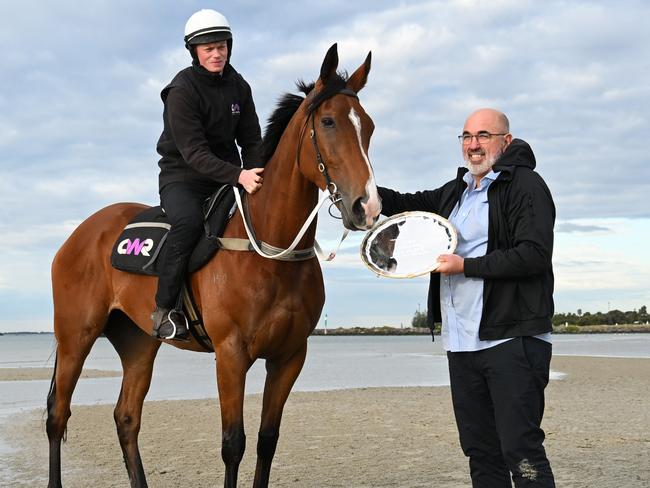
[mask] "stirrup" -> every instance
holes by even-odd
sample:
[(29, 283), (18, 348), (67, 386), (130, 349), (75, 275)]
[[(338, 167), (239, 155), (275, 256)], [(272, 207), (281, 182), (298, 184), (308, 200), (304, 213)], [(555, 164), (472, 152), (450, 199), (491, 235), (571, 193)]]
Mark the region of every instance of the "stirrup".
[[(159, 339), (165, 340), (188, 341), (190, 340), (189, 335), (189, 323), (183, 311), (178, 309), (170, 309), (161, 319), (158, 324), (154, 324), (154, 328), (152, 332), (153, 336)], [(160, 327), (167, 322), (172, 326), (173, 330), (169, 335), (164, 335), (160, 334)], [(185, 323), (177, 324), (172, 317), (174, 313), (182, 316)], [(179, 328), (181, 332), (179, 335)]]

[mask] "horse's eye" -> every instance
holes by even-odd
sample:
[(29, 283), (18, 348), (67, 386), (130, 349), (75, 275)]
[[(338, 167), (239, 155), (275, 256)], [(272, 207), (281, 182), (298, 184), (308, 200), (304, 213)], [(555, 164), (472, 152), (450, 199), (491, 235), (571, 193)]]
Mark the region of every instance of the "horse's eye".
[(335, 127), (335, 123), (333, 118), (329, 117), (324, 117), (321, 121), (323, 127), (328, 128), (333, 128)]

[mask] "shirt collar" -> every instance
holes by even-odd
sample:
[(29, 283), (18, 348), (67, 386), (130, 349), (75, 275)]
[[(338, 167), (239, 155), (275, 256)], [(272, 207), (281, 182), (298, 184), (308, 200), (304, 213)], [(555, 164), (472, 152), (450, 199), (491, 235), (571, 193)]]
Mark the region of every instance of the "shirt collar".
[[(481, 185), (481, 189), (487, 188), (491, 183), (493, 181), (500, 175), (500, 171), (496, 171), (490, 170), (482, 179), (483, 184)], [(468, 186), (469, 191), (474, 190), (476, 185), (475, 180), (471, 172), (467, 171), (463, 176), (463, 180), (465, 181)]]

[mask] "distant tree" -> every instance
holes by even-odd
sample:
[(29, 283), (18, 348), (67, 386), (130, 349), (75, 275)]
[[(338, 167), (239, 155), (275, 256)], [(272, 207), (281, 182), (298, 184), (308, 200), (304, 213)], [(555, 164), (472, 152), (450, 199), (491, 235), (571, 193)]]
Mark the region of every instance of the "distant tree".
[(607, 323), (611, 325), (616, 324), (620, 324), (625, 323), (627, 322), (626, 318), (626, 314), (619, 310), (612, 310), (606, 315), (608, 315), (608, 319)]
[(638, 321), (642, 323), (648, 322), (650, 318), (650, 317), (647, 311), (647, 307), (644, 305), (639, 308), (638, 315)]
[[(598, 312), (593, 313), (585, 312), (581, 309), (577, 309), (577, 313), (558, 313), (553, 316), (552, 321), (553, 326), (558, 326), (567, 324), (575, 326), (598, 325), (632, 324), (636, 322), (644, 323), (650, 320), (650, 316), (647, 311), (647, 307), (645, 305), (636, 310), (624, 312), (620, 310), (611, 310), (606, 313)], [(416, 311), (412, 320), (412, 327), (426, 327), (426, 312)]]
[(416, 310), (411, 322), (411, 326), (415, 328), (424, 328), (428, 327), (427, 322), (427, 313), (426, 311), (422, 312), (418, 310)]
[(577, 309), (577, 313), (558, 313), (553, 316), (552, 320), (552, 324), (556, 326), (565, 324), (582, 326), (589, 325), (606, 325), (623, 324), (644, 323), (650, 320), (650, 316), (647, 312), (647, 308), (645, 305), (636, 310), (627, 311), (615, 310), (611, 310), (606, 313), (600, 312), (591, 313), (585, 312), (581, 309)]

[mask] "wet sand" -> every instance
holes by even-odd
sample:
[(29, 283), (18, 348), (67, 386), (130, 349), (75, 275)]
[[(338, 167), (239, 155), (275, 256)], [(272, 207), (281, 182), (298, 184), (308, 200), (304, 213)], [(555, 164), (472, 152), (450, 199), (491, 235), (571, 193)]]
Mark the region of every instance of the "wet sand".
[[(426, 388), (380, 388), (308, 393), (292, 392), (285, 409), (280, 440), (272, 471), (272, 487), (410, 488), (421, 487), (462, 488), (471, 486), (466, 460), (459, 447), (448, 387)], [(547, 389), (547, 406), (543, 426), (547, 434), (546, 448), (560, 488), (647, 488), (650, 484), (650, 397), (650, 359), (558, 357), (553, 358), (552, 370), (567, 373), (565, 379), (552, 381)], [(209, 487), (223, 485), (223, 466), (220, 456), (220, 422), (217, 400), (146, 402), (139, 445), (151, 487)], [(129, 486), (112, 418), (112, 406), (73, 406), (63, 451), (64, 487), (122, 487)], [(14, 450), (0, 455), (0, 484), (19, 488), (47, 485), (47, 442), (42, 411), (19, 414), (1, 424), (0, 441)], [(260, 394), (246, 398), (247, 451), (240, 469), (239, 486), (251, 486), (255, 460), (255, 444), (261, 404)], [(8, 469), (15, 478), (6, 480)]]
[[(53, 368), (49, 367), (43, 367), (41, 368), (0, 368), (0, 381), (18, 381), (41, 380), (49, 380), (52, 378)], [(115, 371), (91, 369), (83, 369), (80, 379), (89, 378), (116, 377), (121, 376), (121, 371)]]

